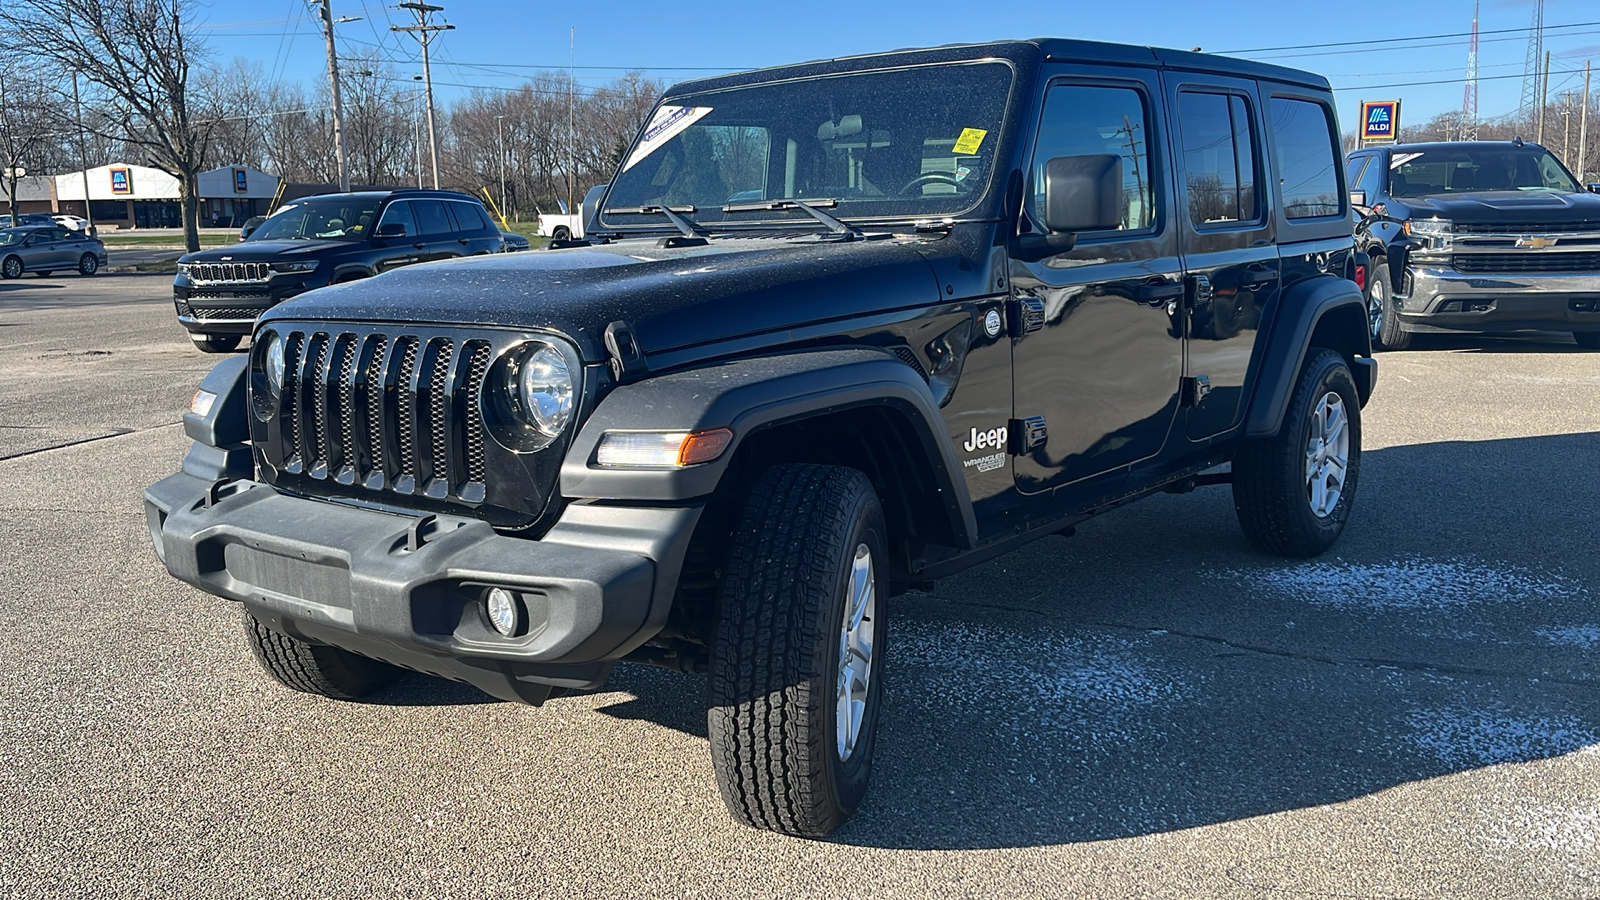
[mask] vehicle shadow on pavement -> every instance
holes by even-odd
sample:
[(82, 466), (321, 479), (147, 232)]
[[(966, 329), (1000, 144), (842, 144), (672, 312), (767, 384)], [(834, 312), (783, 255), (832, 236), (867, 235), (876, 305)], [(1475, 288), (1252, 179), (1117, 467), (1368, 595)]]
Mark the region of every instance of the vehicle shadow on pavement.
[[(1595, 353), (1595, 351), (1579, 347), (1569, 332), (1528, 332), (1513, 334), (1413, 334), (1409, 350), (1413, 352), (1434, 352), (1455, 351), (1469, 353)], [(1380, 365), (1384, 354), (1379, 354)]]
[[(860, 813), (830, 839), (844, 844), (903, 849), (978, 849), (1050, 845), (1149, 835), (1347, 801), (1390, 788), (1494, 765), (1600, 751), (1600, 609), (1600, 565), (1592, 561), (1592, 504), (1600, 489), (1600, 433), (1394, 447), (1365, 453), (1357, 514), (1339, 547), (1316, 561), (1286, 561), (1253, 552), (1238, 532), (1227, 488), (1154, 499), (1087, 524), (1074, 539), (1049, 538), (938, 585), (937, 593), (896, 597), (889, 626), (885, 705), (872, 787)], [(704, 678), (622, 665), (606, 689), (637, 695), (599, 711), (623, 719), (643, 719), (704, 738)], [(1442, 472), (1476, 472), (1479, 490), (1438, 489)]]

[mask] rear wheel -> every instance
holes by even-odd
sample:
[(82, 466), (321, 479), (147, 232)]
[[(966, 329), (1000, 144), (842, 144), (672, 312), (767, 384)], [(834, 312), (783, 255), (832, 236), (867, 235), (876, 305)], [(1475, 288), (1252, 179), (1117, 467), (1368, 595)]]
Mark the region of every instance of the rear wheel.
[(15, 279), (20, 278), (23, 273), (24, 269), (23, 263), (19, 257), (13, 255), (0, 260), (0, 277), (7, 279)]
[(570, 239), (570, 233), (569, 229), (563, 226), (558, 226), (553, 231), (551, 235), (551, 240), (566, 240)]
[(1403, 350), (1410, 345), (1411, 334), (1403, 330), (1400, 321), (1393, 308), (1392, 287), (1387, 262), (1378, 262), (1373, 266), (1369, 281), (1369, 321), (1374, 349)]
[(731, 544), (709, 674), (708, 731), (718, 786), (733, 816), (745, 824), (796, 836), (823, 837), (835, 829), (857, 808), (868, 786), (881, 700), (885, 625), (876, 588), (887, 562), (885, 518), (878, 498), (867, 477), (855, 469), (815, 465), (784, 465), (766, 471), (751, 491)]
[(1600, 332), (1575, 332), (1573, 336), (1578, 345), (1583, 348), (1593, 350), (1600, 350)]
[(94, 254), (88, 253), (84, 253), (80, 258), (77, 269), (80, 274), (86, 276), (93, 276), (98, 270), (98, 261)]
[(245, 617), (246, 634), (256, 660), (275, 680), (293, 689), (336, 699), (354, 700), (371, 694), (393, 683), (403, 674), (403, 670), (335, 647), (312, 644), (268, 627), (247, 613)]
[(1333, 546), (1342, 533), (1354, 502), (1359, 477), (1361, 428), (1359, 399), (1348, 364), (1335, 350), (1312, 347), (1302, 369), (1277, 436), (1248, 441), (1233, 460), (1233, 494), (1237, 517), (1248, 540), (1262, 551), (1290, 557), (1315, 557)]
[(242, 341), (242, 337), (238, 335), (222, 335), (191, 333), (190, 337), (196, 348), (206, 353), (227, 353), (235, 351)]

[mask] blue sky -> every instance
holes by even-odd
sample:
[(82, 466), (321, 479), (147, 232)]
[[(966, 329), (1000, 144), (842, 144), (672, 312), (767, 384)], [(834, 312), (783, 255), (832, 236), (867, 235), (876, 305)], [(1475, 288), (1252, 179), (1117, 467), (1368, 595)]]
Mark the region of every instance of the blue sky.
[[(1452, 37), (1394, 45), (1348, 46), (1351, 42), (1468, 32), (1473, 14), (1473, 0), (1364, 4), (1294, 0), (1207, 0), (950, 2), (946, 0), (804, 3), (710, 0), (590, 3), (495, 0), (429, 0), (446, 8), (440, 20), (457, 26), (437, 39), (433, 58), (436, 95), (447, 99), (472, 87), (510, 87), (526, 72), (575, 64), (579, 84), (597, 85), (633, 68), (669, 82), (719, 72), (882, 50), (1007, 38), (1056, 36), (1227, 52), (1319, 72), (1335, 84), (1343, 127), (1352, 129), (1360, 100), (1402, 99), (1403, 124), (1415, 124), (1462, 105), (1468, 38)], [(242, 57), (260, 62), (268, 71), (309, 84), (326, 78), (325, 48), (314, 15), (303, 0), (202, 0), (203, 35), (218, 60)], [(1480, 115), (1485, 119), (1516, 110), (1527, 49), (1527, 32), (1488, 33), (1529, 27), (1532, 0), (1481, 0)], [(1580, 88), (1584, 59), (1600, 60), (1600, 4), (1592, 0), (1545, 0), (1546, 48), (1553, 52), (1551, 94)], [(336, 26), (343, 52), (382, 47), (404, 75), (421, 73), (414, 39), (388, 32), (390, 23), (408, 23), (412, 14), (375, 0), (333, 0), (333, 15), (362, 17)], [(1369, 10), (1362, 25), (1339, 15), (1363, 7)], [(575, 52), (569, 48), (570, 29), (576, 29)], [(1237, 52), (1306, 45), (1301, 49)]]

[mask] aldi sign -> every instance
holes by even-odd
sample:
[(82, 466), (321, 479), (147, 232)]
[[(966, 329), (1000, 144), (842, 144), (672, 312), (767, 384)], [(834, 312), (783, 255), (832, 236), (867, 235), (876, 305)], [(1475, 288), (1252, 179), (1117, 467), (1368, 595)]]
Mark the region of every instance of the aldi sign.
[(237, 193), (248, 193), (248, 177), (247, 170), (242, 168), (235, 168), (233, 172), (234, 191)]
[(131, 170), (124, 168), (111, 168), (109, 172), (110, 182), (110, 189), (113, 194), (132, 194)]
[(1399, 119), (1400, 101), (1366, 101), (1361, 104), (1361, 117), (1362, 123), (1361, 140), (1366, 141), (1393, 141), (1397, 139)]

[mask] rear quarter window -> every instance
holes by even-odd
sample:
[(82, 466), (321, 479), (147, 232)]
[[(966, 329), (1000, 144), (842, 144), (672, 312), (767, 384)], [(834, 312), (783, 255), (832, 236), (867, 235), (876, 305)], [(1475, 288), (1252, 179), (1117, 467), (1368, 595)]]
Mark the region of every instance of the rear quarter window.
[(1336, 150), (1337, 136), (1331, 113), (1322, 103), (1297, 98), (1273, 97), (1270, 106), (1271, 125), (1274, 135), (1273, 145), (1282, 206), (1286, 218), (1290, 220), (1338, 216), (1344, 213), (1344, 198), (1340, 193)]

